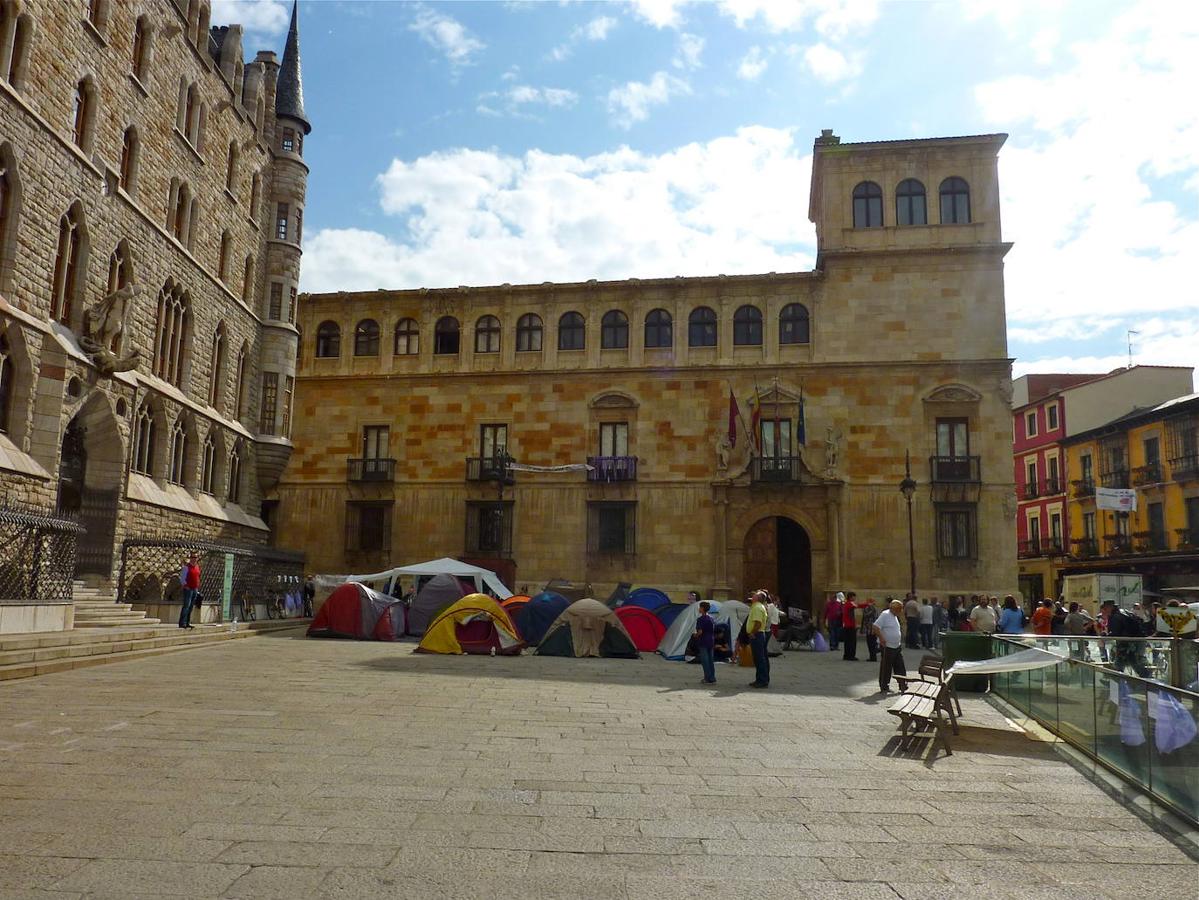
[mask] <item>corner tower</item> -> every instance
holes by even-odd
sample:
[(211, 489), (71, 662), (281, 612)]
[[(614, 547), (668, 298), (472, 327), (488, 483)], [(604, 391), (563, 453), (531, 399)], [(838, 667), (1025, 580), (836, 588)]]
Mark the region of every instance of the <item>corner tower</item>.
[(265, 221), (269, 228), (261, 306), (259, 312), (264, 324), (262, 341), (258, 467), (259, 482), (265, 492), (275, 485), (291, 454), (291, 410), (295, 381), (295, 369), (300, 337), (296, 324), (297, 300), (306, 187), (309, 169), (303, 158), (303, 143), (312, 128), (304, 111), (298, 27), (298, 1), (293, 6), (289, 30), (281, 64), (277, 67), (264, 60), (268, 100), (273, 92), (273, 116), (267, 116), (271, 126), (265, 130), (272, 156)]

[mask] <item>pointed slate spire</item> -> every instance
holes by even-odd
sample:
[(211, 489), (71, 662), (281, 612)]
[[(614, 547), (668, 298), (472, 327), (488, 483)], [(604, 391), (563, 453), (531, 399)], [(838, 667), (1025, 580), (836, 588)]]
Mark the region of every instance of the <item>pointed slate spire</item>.
[(290, 25), (276, 88), (276, 115), (289, 117), (303, 123), (305, 134), (311, 132), (311, 126), (304, 112), (298, 30), (298, 0), (294, 1)]

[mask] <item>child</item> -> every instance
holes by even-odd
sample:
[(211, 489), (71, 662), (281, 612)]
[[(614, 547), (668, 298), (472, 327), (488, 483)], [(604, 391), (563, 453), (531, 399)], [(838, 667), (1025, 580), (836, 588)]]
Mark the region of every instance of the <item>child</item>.
[(698, 656), (703, 670), (703, 684), (716, 684), (714, 664), (714, 621), (709, 614), (710, 604), (706, 601), (700, 601), (699, 606), (700, 614), (697, 618), (695, 631), (693, 636), (696, 640)]

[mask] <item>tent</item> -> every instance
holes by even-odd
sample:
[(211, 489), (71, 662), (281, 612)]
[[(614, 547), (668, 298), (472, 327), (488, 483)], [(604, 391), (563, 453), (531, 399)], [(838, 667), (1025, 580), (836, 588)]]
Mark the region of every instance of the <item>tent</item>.
[(318, 587), (332, 587), (346, 582), (375, 583), (385, 590), (391, 590), (396, 580), (401, 576), (427, 577), (443, 574), (452, 575), (472, 583), (477, 591), (490, 593), (502, 600), (512, 596), (512, 592), (505, 586), (497, 574), (491, 570), (450, 558), (441, 558), (426, 562), (389, 569), (381, 572), (361, 575), (317, 575), (314, 579)]
[(530, 645), (538, 645), (554, 621), (570, 606), (570, 602), (560, 595), (547, 591), (543, 591), (531, 599), (517, 614), (515, 623), (521, 636)]
[(347, 583), (336, 589), (321, 607), (307, 631), (308, 637), (339, 637), (372, 640), (395, 641), (405, 633), (406, 611), (402, 602), (356, 583)]
[(423, 635), (434, 618), (466, 593), (455, 576), (447, 574), (439, 574), (429, 580), (412, 601), (408, 617), (408, 633), (414, 635)]
[(657, 609), (670, 604), (669, 597), (663, 592), (653, 588), (643, 587), (631, 591), (625, 599), (623, 605), (630, 605), (640, 607), (652, 612)]
[(639, 658), (639, 653), (630, 635), (614, 612), (598, 600), (585, 598), (570, 605), (553, 623), (538, 647), (536, 653), (545, 656)]
[(690, 604), (682, 604), (672, 603), (653, 610), (654, 615), (660, 620), (665, 630), (669, 628), (673, 623), (676, 617), (686, 610)]
[[(679, 661), (685, 658), (687, 645), (695, 630), (700, 611), (699, 603), (690, 604), (677, 615), (658, 644), (657, 652), (667, 659)], [(710, 614), (718, 623), (723, 604), (715, 601), (710, 601)], [(736, 638), (736, 631), (731, 636), (732, 640)]]
[(615, 610), (616, 615), (626, 629), (638, 651), (647, 652), (654, 652), (666, 631), (665, 627), (654, 614), (640, 607), (625, 605)]
[(506, 612), (493, 598), (480, 594), (469, 594), (442, 611), (430, 624), (415, 652), (450, 654), (478, 654), (517, 655), (524, 646)]

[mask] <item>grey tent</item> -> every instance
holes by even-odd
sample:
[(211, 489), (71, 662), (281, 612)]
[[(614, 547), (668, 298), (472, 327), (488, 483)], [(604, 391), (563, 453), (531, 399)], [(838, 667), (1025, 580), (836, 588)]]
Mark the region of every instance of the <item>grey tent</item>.
[(412, 601), (407, 620), (408, 634), (422, 636), (435, 617), (466, 594), (460, 582), (454, 575), (440, 574), (432, 577), (421, 589)]

